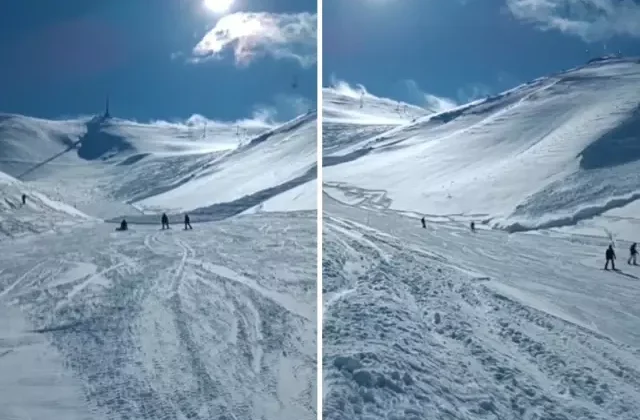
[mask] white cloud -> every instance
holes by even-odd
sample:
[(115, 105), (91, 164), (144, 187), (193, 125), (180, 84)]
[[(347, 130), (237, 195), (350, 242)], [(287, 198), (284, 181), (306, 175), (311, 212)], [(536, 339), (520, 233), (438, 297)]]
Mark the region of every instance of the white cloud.
[(509, 10), (516, 18), (528, 21), (533, 23), (543, 30), (558, 30), (565, 33), (578, 36), (588, 42), (601, 41), (619, 35), (635, 37), (640, 37), (640, 3), (633, 0), (507, 0), (507, 6)]
[(480, 83), (472, 84), (465, 87), (457, 89), (457, 97), (460, 103), (468, 103), (479, 99), (486, 98), (494, 93), (490, 87)]
[(270, 56), (276, 59), (289, 59), (297, 61), (301, 66), (306, 67), (312, 66), (316, 62), (317, 14), (303, 13), (294, 14), (250, 13), (241, 12), (223, 16), (216, 24), (198, 43), (192, 51), (192, 60), (196, 62), (213, 58), (220, 58), (225, 51), (232, 50), (237, 64), (243, 66), (249, 65), (252, 61), (259, 57)]
[(265, 105), (261, 104), (254, 106), (253, 118), (261, 120), (271, 124), (276, 124), (290, 120), (300, 115), (307, 113), (313, 106), (312, 101), (307, 98), (297, 95), (278, 94), (274, 97), (273, 104)]
[(355, 99), (359, 99), (364, 95), (369, 95), (364, 85), (360, 84), (356, 84), (355, 87), (351, 86), (347, 81), (339, 80), (335, 74), (331, 74), (331, 88), (337, 93), (341, 95)]
[(435, 113), (442, 112), (453, 108), (458, 105), (456, 101), (452, 99), (438, 96), (424, 92), (414, 80), (405, 80), (404, 83), (408, 90), (413, 100), (419, 105)]

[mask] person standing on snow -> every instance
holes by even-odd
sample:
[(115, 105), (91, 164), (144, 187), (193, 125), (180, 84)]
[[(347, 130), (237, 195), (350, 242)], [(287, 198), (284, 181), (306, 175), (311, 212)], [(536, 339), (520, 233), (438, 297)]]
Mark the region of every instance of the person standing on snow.
[(164, 230), (166, 226), (166, 229), (169, 229), (169, 223), (168, 216), (165, 214), (167, 213), (163, 213), (161, 218), (162, 226), (163, 231)]
[(22, 204), (24, 205), (26, 204), (26, 200), (27, 198), (26, 194), (23, 193), (22, 196)]
[(475, 223), (473, 220), (470, 224), (470, 228), (472, 232), (475, 232)]
[(632, 265), (632, 261), (633, 261), (633, 265), (638, 265), (637, 262), (636, 257), (637, 259), (637, 244), (635, 243), (633, 243), (630, 248), (630, 257), (628, 261), (628, 264)]
[(190, 219), (188, 215), (189, 214), (185, 214), (184, 222), (185, 226), (184, 230), (191, 229), (192, 229), (192, 226), (190, 224)]
[(614, 261), (616, 257), (612, 246), (611, 243), (605, 253), (606, 259), (605, 270), (608, 270), (609, 261), (610, 263), (611, 261), (612, 269), (615, 270), (615, 263)]
[(422, 227), (426, 229), (426, 223), (424, 215), (421, 219)]

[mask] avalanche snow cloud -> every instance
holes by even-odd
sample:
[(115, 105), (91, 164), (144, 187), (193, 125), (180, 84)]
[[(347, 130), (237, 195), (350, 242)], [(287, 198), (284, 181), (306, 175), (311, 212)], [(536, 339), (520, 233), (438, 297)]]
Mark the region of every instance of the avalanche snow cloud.
[[(14, 115), (0, 115), (0, 415), (4, 419), (209, 419), (213, 418), (316, 419), (316, 234), (315, 193), (315, 112), (281, 125), (233, 124), (184, 125), (163, 123), (145, 124), (101, 117), (63, 121), (49, 121)], [(116, 232), (111, 221), (119, 222), (123, 216), (129, 221), (129, 232)], [(160, 230), (159, 212), (168, 212), (172, 229)], [(189, 212), (194, 230), (181, 230), (182, 216)]]
[[(360, 106), (355, 98), (341, 109), (338, 92), (328, 96), (331, 118), (322, 123), (325, 135), (323, 269), (323, 415), (325, 419), (548, 419), (633, 420), (640, 414), (640, 305), (640, 268), (624, 264), (630, 243), (617, 234), (603, 235), (602, 226), (616, 219), (634, 241), (640, 231), (629, 229), (636, 209), (640, 186), (638, 160), (640, 64), (637, 60), (608, 58), (518, 87), (503, 94), (440, 113), (396, 123), (375, 116), (388, 105), (386, 100)], [(604, 271), (604, 250), (613, 239), (618, 254), (617, 271)], [(574, 225), (590, 219), (601, 228), (578, 231)], [(474, 234), (468, 228), (469, 220), (485, 221)], [(419, 218), (424, 215), (427, 223), (423, 230)]]

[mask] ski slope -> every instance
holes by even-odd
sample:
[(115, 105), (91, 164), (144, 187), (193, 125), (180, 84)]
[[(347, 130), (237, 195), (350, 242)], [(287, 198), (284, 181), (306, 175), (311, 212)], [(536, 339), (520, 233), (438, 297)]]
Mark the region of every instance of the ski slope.
[[(0, 240), (4, 237), (16, 238), (21, 236), (66, 229), (84, 223), (97, 220), (65, 203), (50, 199), (48, 196), (1, 172), (0, 173)], [(22, 193), (27, 195), (26, 203), (22, 203)]]
[[(311, 112), (281, 125), (268, 125), (250, 121), (228, 124), (212, 122), (195, 126), (164, 123), (143, 124), (114, 118), (105, 119), (98, 117), (61, 121), (50, 121), (15, 115), (0, 115), (0, 171), (48, 192), (53, 198), (60, 199), (88, 214), (106, 219), (132, 213), (192, 212), (218, 219), (238, 214), (291, 189), (315, 179), (316, 145), (316, 113)], [(304, 210), (314, 210), (317, 206), (314, 199), (305, 203)]]
[[(17, 115), (0, 115), (0, 380), (0, 419), (177, 419), (316, 419), (316, 118), (313, 112), (274, 127), (250, 122), (200, 124), (140, 123), (112, 118), (93, 117), (54, 122)], [(172, 229), (160, 230), (160, 212), (167, 212)], [(189, 213), (193, 230), (182, 230), (183, 213)], [(114, 231), (123, 217), (129, 222), (128, 232)]]
[[(63, 235), (43, 235), (0, 244), (0, 307), (4, 308), (0, 331), (0, 365), (3, 389), (0, 393), (0, 419), (42, 418), (61, 419), (87, 418), (96, 419), (220, 418), (315, 419), (315, 253), (315, 216), (311, 213), (291, 214), (248, 216), (221, 222), (196, 225), (193, 231), (161, 230), (154, 226), (133, 226), (129, 233), (114, 232), (112, 224), (83, 226)], [(34, 359), (44, 366), (37, 371), (16, 372), (15, 378), (7, 375), (19, 366), (29, 366)], [(49, 404), (48, 390), (67, 396), (57, 405)], [(39, 354), (52, 352), (51, 360), (39, 360)], [(41, 349), (46, 338), (48, 351)]]
[(608, 238), (573, 235), (532, 233), (509, 234), (499, 230), (479, 230), (473, 235), (465, 224), (452, 221), (429, 222), (423, 230), (418, 219), (389, 210), (368, 209), (342, 204), (325, 195), (323, 262), (323, 418), (328, 420), (357, 419), (544, 419), (635, 420), (640, 412), (640, 305), (640, 268), (626, 265), (628, 242), (618, 242), (619, 272), (602, 270)]
[[(323, 417), (329, 420), (364, 419), (535, 419), (638, 420), (640, 402), (640, 266), (626, 265), (630, 243), (639, 239), (640, 147), (640, 62), (635, 59), (606, 58), (517, 87), (502, 94), (408, 122), (390, 125), (374, 119), (324, 122), (323, 191)], [(616, 246), (618, 271), (604, 271), (604, 252), (611, 241)], [(476, 221), (477, 232), (468, 229), (471, 220)]]
[(357, 92), (341, 83), (336, 86), (329, 88), (323, 88), (323, 142), (324, 158), (343, 150), (349, 146), (362, 140), (384, 132), (396, 127), (405, 125), (416, 119), (429, 114), (427, 110), (413, 105), (380, 97), (364, 92)]
[[(640, 175), (638, 137), (640, 126), (640, 62), (636, 59), (618, 59), (612, 58), (590, 63), (579, 68), (535, 80), (499, 95), (383, 130), (375, 122), (364, 119), (369, 132), (364, 132), (363, 123), (338, 126), (332, 123), (324, 126), (331, 147), (324, 156), (326, 166), (322, 180), (331, 187), (336, 185), (384, 191), (390, 208), (424, 214), (473, 218), (510, 232), (570, 226), (625, 206), (640, 198)], [(335, 103), (325, 105), (332, 109)]]

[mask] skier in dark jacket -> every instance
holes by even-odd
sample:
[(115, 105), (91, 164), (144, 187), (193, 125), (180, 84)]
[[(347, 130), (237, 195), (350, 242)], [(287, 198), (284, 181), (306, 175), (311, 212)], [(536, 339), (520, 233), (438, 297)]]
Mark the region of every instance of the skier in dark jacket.
[(635, 243), (633, 243), (630, 248), (630, 257), (628, 261), (628, 264), (632, 264), (632, 260), (633, 261), (633, 265), (638, 265), (637, 262), (637, 244)]
[(615, 270), (615, 263), (614, 261), (616, 257), (612, 245), (609, 245), (608, 249), (606, 251), (606, 255), (605, 253), (606, 259), (605, 270), (608, 270), (609, 261), (610, 263), (611, 261), (612, 269)]
[(125, 219), (124, 218), (121, 222), (120, 226), (117, 229), (116, 227), (116, 231), (126, 231), (128, 228), (127, 223)]
[(162, 226), (163, 231), (165, 228), (168, 229), (169, 229), (169, 223), (168, 216), (165, 214), (167, 213), (163, 213), (161, 218)]
[(190, 223), (190, 219), (188, 215), (189, 214), (185, 214), (184, 222), (185, 226), (184, 230), (191, 229), (192, 229), (192, 227)]
[(26, 204), (26, 200), (27, 198), (26, 194), (22, 194), (22, 204), (24, 205)]
[(475, 232), (475, 223), (473, 220), (470, 224), (470, 228), (472, 232)]
[(426, 229), (426, 223), (424, 215), (421, 219), (422, 227)]

